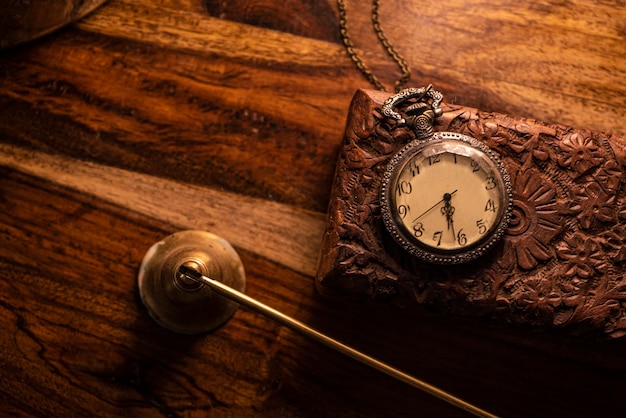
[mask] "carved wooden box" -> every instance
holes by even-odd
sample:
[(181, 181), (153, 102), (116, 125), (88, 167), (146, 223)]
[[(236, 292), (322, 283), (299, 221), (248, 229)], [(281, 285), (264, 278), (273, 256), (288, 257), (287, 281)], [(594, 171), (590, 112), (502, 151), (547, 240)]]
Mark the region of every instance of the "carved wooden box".
[(490, 113), (459, 106), (443, 105), (444, 113), (434, 130), (458, 132), (479, 139), (500, 156), (512, 178), (514, 193), (513, 217), (505, 236), (488, 254), (470, 263), (456, 266), (435, 266), (412, 258), (388, 235), (381, 218), (379, 203), (381, 178), (389, 159), (414, 137), (409, 129), (383, 117), (379, 110), (388, 94), (361, 89), (353, 99), (332, 193), (316, 283), (323, 294), (395, 303), (400, 305), (419, 304), (439, 311), (485, 318), (503, 323), (537, 327), (556, 327), (575, 333), (599, 332), (616, 338), (626, 333), (626, 200), (625, 194), (626, 138)]

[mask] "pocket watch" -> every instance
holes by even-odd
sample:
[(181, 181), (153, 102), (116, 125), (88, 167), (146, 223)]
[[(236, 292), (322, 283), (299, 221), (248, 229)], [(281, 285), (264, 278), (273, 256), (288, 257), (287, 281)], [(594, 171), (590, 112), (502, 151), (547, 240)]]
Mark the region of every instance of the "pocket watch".
[[(510, 177), (498, 156), (480, 141), (466, 135), (450, 132), (433, 132), (433, 121), (442, 113), (439, 107), (443, 96), (429, 86), (424, 88), (412, 88), (403, 90), (386, 101), (382, 109), (384, 115), (411, 127), (417, 138), (399, 151), (390, 161), (383, 176), (381, 191), (381, 210), (384, 224), (397, 243), (412, 255), (422, 260), (437, 264), (456, 264), (471, 261), (485, 254), (503, 235), (509, 223), (512, 204), (512, 189)], [(404, 109), (407, 117), (403, 118), (394, 108), (407, 100), (414, 101)]]

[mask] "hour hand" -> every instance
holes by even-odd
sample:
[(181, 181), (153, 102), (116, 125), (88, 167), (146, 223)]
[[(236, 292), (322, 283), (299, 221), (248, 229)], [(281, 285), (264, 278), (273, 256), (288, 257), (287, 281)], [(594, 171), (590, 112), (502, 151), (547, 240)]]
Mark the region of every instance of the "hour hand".
[(441, 208), (441, 212), (446, 218), (448, 230), (452, 231), (453, 236), (455, 235), (454, 228), (454, 224), (453, 217), (455, 210), (454, 205), (453, 207), (451, 203), (452, 193), (445, 193), (442, 200), (444, 202), (444, 206)]

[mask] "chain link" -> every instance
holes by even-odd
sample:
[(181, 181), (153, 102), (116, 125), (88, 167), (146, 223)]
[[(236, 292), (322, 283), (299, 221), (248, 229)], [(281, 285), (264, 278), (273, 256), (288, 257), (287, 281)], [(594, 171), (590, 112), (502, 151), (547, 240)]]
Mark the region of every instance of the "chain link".
[[(347, 27), (347, 17), (345, 0), (337, 0), (337, 4), (339, 12), (340, 32), (345, 49), (349, 56), (361, 73), (365, 76), (367, 80), (379, 90), (386, 91), (385, 87), (366, 65), (355, 49)], [(374, 30), (381, 44), (387, 53), (396, 64), (402, 73), (401, 77), (395, 83), (395, 91), (399, 92), (409, 80), (411, 75), (410, 70), (406, 61), (395, 49), (391, 44), (385, 34), (380, 24), (379, 17), (379, 12), (380, 0), (373, 0), (372, 5), (372, 13), (371, 18)]]

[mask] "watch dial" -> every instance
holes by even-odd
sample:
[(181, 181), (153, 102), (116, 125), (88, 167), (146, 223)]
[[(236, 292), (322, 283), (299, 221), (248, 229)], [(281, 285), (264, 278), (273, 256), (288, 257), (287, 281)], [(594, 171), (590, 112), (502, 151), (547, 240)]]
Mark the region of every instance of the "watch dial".
[(500, 162), (481, 144), (471, 138), (457, 134), (439, 133), (437, 139), (418, 144), (411, 144), (400, 152), (388, 173), (383, 200), (389, 213), (386, 217), (386, 223), (392, 222), (391, 229), (404, 247), (422, 258), (444, 257), (433, 262), (462, 262), (476, 257), (489, 247), (502, 233), (508, 222), (508, 213), (510, 202), (510, 182)]

